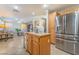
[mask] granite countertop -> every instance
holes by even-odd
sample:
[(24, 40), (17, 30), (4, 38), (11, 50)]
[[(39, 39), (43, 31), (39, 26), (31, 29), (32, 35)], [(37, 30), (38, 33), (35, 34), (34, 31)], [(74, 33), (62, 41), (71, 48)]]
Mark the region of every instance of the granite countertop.
[(28, 34), (32, 34), (38, 36), (43, 36), (50, 35), (50, 33), (39, 33), (31, 32), (27, 32)]

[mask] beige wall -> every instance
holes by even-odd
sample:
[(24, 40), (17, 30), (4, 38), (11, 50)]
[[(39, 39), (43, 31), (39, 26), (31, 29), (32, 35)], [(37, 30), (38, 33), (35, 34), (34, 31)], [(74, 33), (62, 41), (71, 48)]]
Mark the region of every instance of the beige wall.
[(12, 17), (13, 15), (11, 11), (12, 10), (9, 10), (7, 6), (5, 9), (5, 6), (1, 5), (0, 6), (0, 16), (8, 17)]

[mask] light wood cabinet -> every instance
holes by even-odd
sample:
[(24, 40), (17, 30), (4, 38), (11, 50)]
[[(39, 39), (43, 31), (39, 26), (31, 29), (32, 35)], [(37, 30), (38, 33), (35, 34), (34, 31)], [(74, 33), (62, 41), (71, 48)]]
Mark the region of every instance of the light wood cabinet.
[(33, 41), (33, 55), (39, 55), (39, 44), (37, 42)]
[(78, 11), (79, 10), (79, 6), (74, 6), (66, 8), (63, 10), (58, 11), (59, 15), (63, 15), (71, 13), (75, 11)]
[(32, 36), (28, 34), (27, 35), (27, 43), (26, 41), (27, 45), (27, 50), (31, 55), (32, 51), (32, 39), (31, 41)]
[(42, 55), (46, 54), (50, 54), (50, 39), (49, 38), (51, 37), (47, 36), (43, 36), (45, 37), (41, 37), (40, 42), (40, 54), (44, 54)]
[(56, 40), (56, 36), (55, 27), (56, 26), (55, 21), (57, 14), (57, 12), (51, 12), (53, 13), (49, 13), (49, 16), (48, 19), (49, 17), (48, 22), (49, 33), (52, 35), (50, 35), (51, 41), (51, 43), (55, 44)]
[[(30, 54), (35, 55), (49, 55), (50, 53), (50, 34), (48, 33), (42, 34), (38, 34), (30, 32), (26, 34), (28, 38), (27, 41), (27, 51), (31, 52), (30, 53)], [(30, 36), (30, 37), (29, 38), (29, 36)]]

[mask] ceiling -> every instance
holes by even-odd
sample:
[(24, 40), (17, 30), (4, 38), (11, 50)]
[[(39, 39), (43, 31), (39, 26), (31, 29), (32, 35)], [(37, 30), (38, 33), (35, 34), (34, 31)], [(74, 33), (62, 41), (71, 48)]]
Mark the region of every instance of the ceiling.
[[(1, 10), (5, 9), (8, 13), (8, 14), (12, 15), (9, 17), (17, 17), (22, 19), (27, 19), (32, 16), (33, 16), (32, 13), (35, 12), (35, 15), (45, 15), (45, 9), (44, 9), (42, 4), (1, 4), (0, 7), (0, 9), (3, 9)], [(57, 10), (61, 10), (68, 7), (75, 6), (75, 4), (49, 4), (48, 6), (48, 10), (51, 11)], [(19, 10), (18, 12), (14, 11), (13, 5), (14, 7), (15, 5), (18, 6)], [(26, 20), (26, 21), (27, 21), (28, 20)]]

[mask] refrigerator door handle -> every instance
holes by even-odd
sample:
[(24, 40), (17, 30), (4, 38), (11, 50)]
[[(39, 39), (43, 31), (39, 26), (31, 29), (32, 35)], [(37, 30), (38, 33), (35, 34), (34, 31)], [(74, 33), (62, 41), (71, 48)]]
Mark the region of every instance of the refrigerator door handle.
[(66, 28), (66, 14), (64, 17), (64, 32)]

